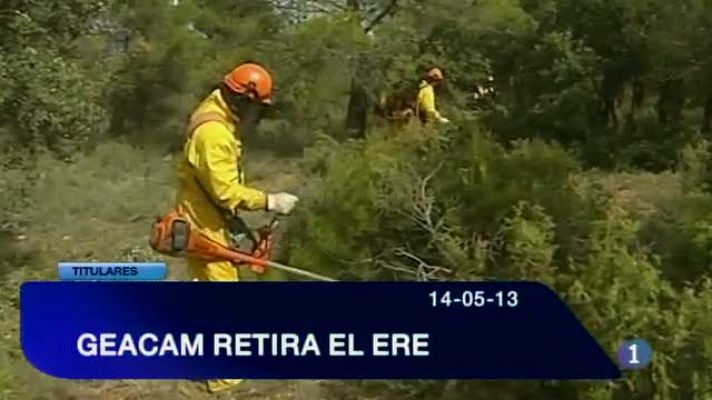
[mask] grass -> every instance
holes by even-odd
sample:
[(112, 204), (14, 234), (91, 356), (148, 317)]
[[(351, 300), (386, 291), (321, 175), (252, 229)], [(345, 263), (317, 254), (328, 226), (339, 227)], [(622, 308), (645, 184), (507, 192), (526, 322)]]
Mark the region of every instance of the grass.
[(665, 172), (658, 174), (648, 172), (626, 173), (607, 173), (593, 172), (588, 174), (590, 180), (599, 184), (609, 192), (617, 194), (627, 209), (634, 214), (643, 217), (648, 216), (657, 211), (666, 211), (680, 195), (682, 191), (680, 175), (670, 172)]
[[(122, 143), (104, 143), (90, 155), (73, 164), (68, 164), (42, 156), (36, 165), (33, 186), (23, 184), (23, 179), (31, 172), (13, 171), (9, 180), (0, 182), (0, 189), (12, 187), (16, 195), (23, 194), (23, 205), (11, 217), (20, 223), (4, 228), (12, 228), (12, 233), (5, 231), (0, 237), (0, 264), (3, 280), (0, 286), (0, 400), (31, 399), (194, 399), (209, 398), (197, 383), (177, 381), (93, 381), (83, 382), (59, 380), (38, 372), (26, 362), (19, 348), (19, 309), (18, 292), (20, 284), (27, 280), (56, 280), (56, 263), (61, 260), (82, 261), (94, 260), (109, 261), (162, 259), (147, 246), (147, 237), (152, 219), (169, 209), (173, 203), (175, 190), (172, 158), (148, 149), (138, 149)], [(300, 176), (295, 160), (278, 160), (267, 154), (257, 154), (247, 161), (248, 178), (254, 186), (267, 190), (291, 190), (299, 186)], [(291, 399), (298, 395), (304, 385), (298, 382), (248, 382), (234, 394), (246, 399)], [(169, 259), (169, 279), (181, 279), (186, 275), (181, 260)], [(255, 213), (246, 218), (250, 224), (258, 224), (267, 217), (264, 213)], [(273, 274), (272, 279), (284, 278)]]
[[(33, 185), (28, 185), (25, 178), (29, 172), (13, 171), (0, 179), (0, 197), (23, 195), (22, 206), (13, 205), (10, 221), (1, 227), (12, 230), (0, 234), (0, 333), (0, 399), (199, 399), (210, 398), (196, 383), (181, 381), (65, 381), (46, 376), (32, 368), (25, 360), (19, 348), (18, 288), (23, 281), (37, 279), (56, 279), (56, 263), (60, 260), (127, 260), (133, 258), (142, 260), (161, 259), (148, 248), (146, 240), (152, 218), (172, 206), (175, 187), (171, 158), (149, 149), (137, 149), (122, 143), (104, 143), (95, 152), (74, 164), (67, 164), (44, 157), (38, 161)], [(643, 214), (666, 207), (680, 190), (679, 178), (672, 174), (606, 174), (591, 172), (587, 178), (624, 197), (632, 211)], [(284, 190), (296, 192), (303, 190), (306, 177), (300, 172), (297, 159), (278, 159), (267, 153), (249, 152), (246, 161), (248, 180), (252, 185), (269, 191)], [(326, 395), (322, 383), (314, 381), (250, 381), (230, 394), (237, 399), (303, 399), (318, 400)], [(185, 276), (184, 265), (178, 260), (170, 259), (169, 279), (181, 279)], [(258, 212), (245, 216), (250, 225), (259, 225), (268, 216)], [(268, 279), (283, 279), (287, 277), (275, 273)]]

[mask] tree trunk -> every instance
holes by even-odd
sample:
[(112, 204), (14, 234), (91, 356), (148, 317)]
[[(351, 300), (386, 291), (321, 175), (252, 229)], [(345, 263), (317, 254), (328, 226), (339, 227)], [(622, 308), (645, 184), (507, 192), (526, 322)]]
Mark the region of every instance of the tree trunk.
[(680, 122), (682, 115), (682, 111), (685, 101), (685, 97), (682, 79), (675, 79), (673, 80), (668, 80), (662, 83), (660, 89), (660, 93), (657, 106), (659, 122), (663, 125)]
[(662, 124), (666, 124), (668, 120), (668, 114), (666, 106), (667, 100), (668, 95), (669, 97), (669, 82), (662, 82), (659, 89), (659, 94), (657, 104), (658, 121)]
[[(357, 138), (363, 138), (365, 135), (368, 115), (372, 105), (371, 99), (367, 90), (361, 83), (370, 78), (368, 71), (364, 70), (367, 61), (361, 55), (355, 67), (355, 71), (354, 76), (351, 81), (351, 86), (346, 118), (345, 122), (346, 130), (350, 137)], [(363, 8), (363, 4), (362, 0), (347, 0), (347, 6), (353, 13), (356, 20), (367, 34), (379, 24), (385, 17), (394, 13), (398, 4), (398, 0), (391, 0), (389, 4), (383, 8), (379, 14), (369, 21), (367, 18), (359, 15)]]
[(705, 103), (704, 110), (702, 126), (701, 131), (704, 134), (708, 134), (712, 132), (712, 95), (709, 95)]
[(361, 138), (365, 137), (366, 126), (369, 107), (369, 101), (367, 92), (358, 82), (358, 71), (359, 67), (357, 65), (357, 77), (352, 78), (351, 85), (350, 96), (348, 104), (346, 120), (346, 129), (349, 137), (356, 138)]
[[(354, 138), (363, 138), (365, 135), (368, 111), (368, 96), (363, 86), (358, 82), (361, 75), (361, 63), (356, 64), (355, 74), (351, 81), (351, 87), (345, 122), (345, 126), (349, 137)], [(361, 7), (359, 0), (347, 0), (347, 7), (357, 16)]]
[(600, 110), (606, 127), (613, 129), (617, 129), (619, 125), (619, 121), (617, 111), (617, 100), (620, 96), (621, 89), (621, 85), (614, 79), (610, 73), (605, 73), (601, 86), (599, 95), (600, 103)]

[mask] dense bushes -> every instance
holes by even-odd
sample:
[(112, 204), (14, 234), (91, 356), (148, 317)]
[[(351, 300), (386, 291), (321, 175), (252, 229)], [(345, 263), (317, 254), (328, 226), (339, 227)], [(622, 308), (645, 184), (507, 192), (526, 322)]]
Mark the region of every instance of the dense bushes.
[[(532, 0), (431, 1), (349, 1), (345, 8), (339, 2), (183, 0), (176, 6), (165, 0), (49, 0), (12, 2), (0, 12), (0, 250), (0, 276), (8, 279), (0, 303), (0, 326), (15, 329), (16, 284), (36, 274), (13, 266), (40, 265), (29, 257), (111, 257), (120, 251), (95, 252), (107, 238), (95, 233), (97, 216), (117, 235), (112, 246), (132, 247), (147, 214), (170, 202), (169, 166), (161, 161), (165, 151), (180, 144), (187, 115), (201, 96), (235, 63), (250, 59), (266, 63), (276, 74), (276, 104), (257, 137), (245, 137), (249, 161), (256, 146), (292, 156), (306, 149), (302, 172), (289, 171), (304, 200), (288, 231), (287, 256), (294, 264), (350, 279), (537, 279), (554, 287), (610, 351), (628, 334), (651, 339), (657, 355), (652, 368), (615, 385), (584, 383), (372, 382), (341, 387), (347, 397), (403, 398), (592, 399), (706, 399), (712, 397), (712, 285), (709, 280), (712, 257), (712, 166), (708, 144), (700, 139), (709, 133), (712, 114), (709, 6), (696, 1), (681, 10), (663, 1)], [(414, 128), (388, 133), (369, 119), (366, 140), (344, 141), (343, 122), (355, 93), (374, 101), (382, 91), (416, 80), (424, 66), (442, 65), (448, 78), (438, 104), (455, 123), (442, 131)], [(78, 246), (22, 250), (28, 226), (38, 236), (80, 238)], [(474, 87), (493, 74), (495, 96), (473, 101)], [(18, 395), (11, 378), (0, 369), (0, 393)], [(18, 356), (16, 346), (5, 338), (0, 361)], [(273, 162), (264, 162), (260, 177), (284, 184), (274, 176)], [(127, 138), (148, 148), (140, 152), (112, 142)], [(75, 162), (69, 166), (40, 154), (47, 151), (53, 157)], [(83, 151), (109, 140), (88, 158)], [(163, 188), (156, 198), (144, 195), (159, 186)], [(52, 205), (32, 203), (53, 197)], [(60, 171), (43, 181), (49, 169)], [(121, 196), (121, 204), (104, 204)]]
[[(481, 265), (474, 271), (482, 271), (490, 262), (481, 251), (499, 251), (505, 231), (501, 225), (517, 206), (522, 213), (539, 212), (526, 204), (536, 204), (561, 221), (576, 219), (586, 206), (586, 200), (577, 197), (570, 179), (572, 173), (579, 170), (578, 164), (560, 148), (535, 141), (520, 142), (513, 150), (506, 150), (469, 126), (436, 136), (434, 131), (420, 132), (417, 128), (392, 138), (375, 137), (363, 142), (355, 142), (344, 145), (326, 144), (313, 150), (306, 164), (316, 172), (326, 164), (327, 170), (319, 182), (328, 195), (322, 195), (318, 188), (309, 194), (313, 199), (308, 212), (303, 216), (305, 225), (315, 227), (295, 245), (294, 259), (314, 265), (332, 264), (339, 259), (369, 260), (363, 267), (370, 270), (372, 266), (386, 265), (396, 252), (413, 251), (425, 260), (435, 259), (437, 264), (450, 269), (458, 277), (474, 277), (473, 268), (462, 264)], [(561, 232), (561, 245), (570, 248), (566, 234)], [(350, 243), (363, 254), (349, 254)], [(382, 271), (385, 277), (400, 276)], [(310, 250), (299, 252), (302, 245)], [(318, 252), (309, 251), (315, 247), (320, 248)]]
[[(627, 202), (623, 192), (609, 190), (592, 175), (584, 173), (572, 157), (559, 147), (537, 141), (520, 141), (507, 150), (470, 126), (441, 132), (412, 130), (396, 137), (372, 137), (365, 141), (344, 144), (324, 143), (307, 157), (307, 166), (320, 175), (291, 235), (290, 262), (327, 269), (329, 273), (350, 279), (533, 279), (549, 283), (565, 300), (606, 348), (612, 351), (621, 340), (633, 334), (650, 338), (656, 351), (656, 361), (649, 371), (629, 376), (627, 384), (609, 385), (583, 384), (515, 384), (499, 386), (497, 398), (552, 398), (585, 399), (621, 398), (700, 399), (710, 397), (710, 352), (694, 352), (692, 348), (709, 348), (711, 333), (706, 314), (710, 308), (707, 241), (699, 222), (677, 212), (666, 221), (657, 221), (659, 214), (638, 215)], [(448, 394), (453, 399), (485, 396), (494, 388), (488, 384), (462, 382), (451, 387), (441, 382), (407, 386), (407, 392)], [(679, 236), (679, 230), (696, 232), (677, 239), (649, 246), (649, 235)], [(692, 201), (688, 194), (680, 193), (675, 201)], [(693, 280), (695, 289), (687, 288), (684, 279)], [(710, 207), (711, 198), (695, 200)], [(397, 399), (399, 389), (386, 385)], [(663, 275), (676, 267), (685, 271)], [(682, 253), (686, 255), (684, 266), (680, 265)]]
[(0, 49), (0, 139), (6, 153), (9, 146), (20, 151), (30, 150), (34, 151), (48, 149), (58, 156), (67, 159), (96, 143), (105, 134), (107, 114), (102, 105), (104, 81), (90, 78), (82, 63), (74, 55), (75, 45), (80, 38), (91, 31), (92, 20), (103, 13), (104, 3), (93, 0), (71, 0), (39, 3), (31, 1), (18, 1), (7, 5), (0, 13), (0, 34), (3, 38)]
[(3, 121), (15, 142), (25, 149), (39, 150), (48, 149), (62, 158), (69, 158), (97, 143), (101, 139), (107, 128), (107, 113), (101, 106), (101, 85), (86, 79), (77, 65), (49, 52), (37, 52), (26, 51), (15, 55), (4, 65), (12, 73), (9, 85), (9, 95), (3, 99), (2, 106), (5, 111)]

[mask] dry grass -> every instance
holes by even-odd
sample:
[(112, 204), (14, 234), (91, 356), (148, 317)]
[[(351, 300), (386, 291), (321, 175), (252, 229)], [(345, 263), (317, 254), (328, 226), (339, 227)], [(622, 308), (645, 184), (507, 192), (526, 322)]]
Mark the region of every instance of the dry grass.
[[(56, 279), (56, 262), (60, 260), (128, 260), (134, 257), (140, 260), (161, 259), (148, 248), (146, 241), (151, 219), (171, 207), (174, 194), (173, 160), (150, 150), (142, 150), (118, 143), (104, 143), (91, 155), (71, 165), (47, 158), (40, 159), (38, 167), (39, 175), (35, 185), (26, 193), (28, 206), (19, 211), (17, 218), (22, 224), (12, 237), (3, 241), (5, 252), (1, 261), (12, 266), (6, 273), (0, 291), (0, 347), (0, 399), (110, 399), (200, 399), (215, 398), (206, 394), (198, 383), (179, 381), (69, 381), (52, 378), (35, 370), (26, 362), (19, 349), (18, 314), (18, 286), (27, 279)], [(263, 153), (249, 159), (246, 168), (254, 186), (269, 190), (290, 190), (299, 186), (299, 173), (294, 160), (278, 160)], [(300, 381), (248, 381), (221, 398), (260, 399), (319, 399), (314, 384)], [(184, 275), (184, 265), (177, 260), (169, 260), (169, 279), (181, 279)], [(266, 217), (263, 212), (249, 217), (247, 222), (258, 223)]]
[[(88, 399), (128, 400), (149, 399), (201, 399), (216, 398), (205, 393), (198, 383), (183, 381), (68, 381), (51, 378), (33, 369), (24, 359), (19, 348), (17, 289), (21, 282), (30, 279), (55, 279), (57, 260), (122, 260), (134, 256), (145, 260), (158, 258), (147, 248), (146, 237), (151, 219), (171, 206), (174, 190), (173, 183), (172, 160), (149, 150), (138, 150), (122, 144), (108, 143), (99, 147), (94, 154), (70, 166), (47, 158), (40, 161), (39, 168), (42, 172), (36, 185), (26, 193), (29, 206), (23, 209), (16, 215), (21, 227), (9, 247), (4, 243), (0, 264), (11, 265), (5, 272), (0, 290), (0, 400), (31, 399), (83, 400)], [(643, 213), (666, 205), (680, 189), (677, 176), (670, 174), (623, 174), (613, 175), (592, 173), (590, 179), (626, 198), (632, 210)], [(249, 381), (218, 399), (317, 400), (328, 399), (331, 391), (318, 381)], [(268, 154), (248, 154), (246, 167), (249, 183), (266, 190), (286, 190), (298, 192), (304, 187), (304, 179), (299, 170), (297, 160), (278, 159)], [(183, 264), (170, 259), (170, 278), (179, 279), (184, 275)], [(267, 217), (264, 213), (255, 213), (246, 217), (248, 223), (258, 225)]]
[(682, 190), (680, 175), (669, 172), (657, 174), (645, 172), (637, 173), (623, 173), (613, 174), (591, 173), (590, 177), (611, 192), (616, 194), (623, 203), (631, 212), (645, 216), (668, 206), (673, 203), (675, 198), (679, 196)]

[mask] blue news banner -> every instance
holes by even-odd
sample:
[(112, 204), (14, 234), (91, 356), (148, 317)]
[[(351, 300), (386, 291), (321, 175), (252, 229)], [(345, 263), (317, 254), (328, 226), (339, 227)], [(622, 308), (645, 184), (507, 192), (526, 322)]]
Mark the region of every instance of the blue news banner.
[(323, 283), (317, 282), (65, 282), (26, 282), (21, 289), (21, 337), (24, 354), (37, 369), (55, 377), (78, 379), (210, 379), (214, 378), (293, 379), (615, 379), (622, 377), (619, 369), (554, 292), (542, 284), (530, 282), (466, 282), (444, 283), (352, 282)]

